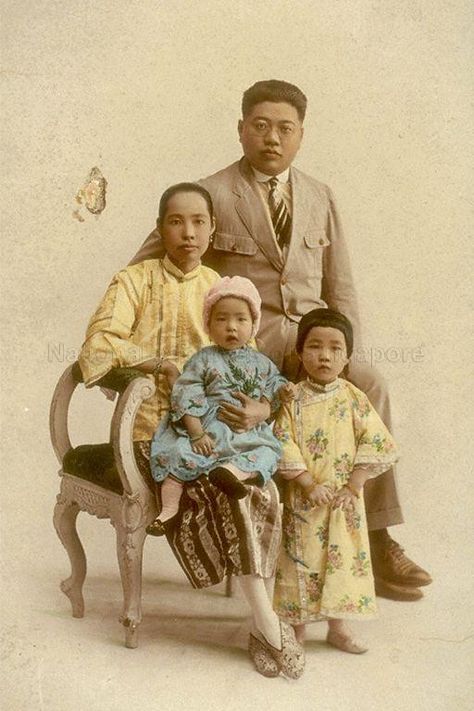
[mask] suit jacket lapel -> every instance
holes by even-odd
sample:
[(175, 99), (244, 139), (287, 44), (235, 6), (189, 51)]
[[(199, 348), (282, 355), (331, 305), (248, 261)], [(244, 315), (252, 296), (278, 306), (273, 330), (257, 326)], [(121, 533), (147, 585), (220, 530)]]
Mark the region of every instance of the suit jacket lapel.
[(284, 265), (282, 254), (275, 239), (271, 225), (266, 218), (258, 188), (249, 164), (244, 157), (239, 164), (239, 175), (235, 182), (233, 190), (237, 198), (235, 204), (237, 213), (251, 236), (274, 267), (281, 271)]
[(298, 170), (292, 167), (290, 173), (290, 177), (292, 189), (292, 230), (290, 243), (287, 258), (287, 262), (297, 253), (311, 217), (312, 208), (315, 200), (314, 192), (309, 184)]

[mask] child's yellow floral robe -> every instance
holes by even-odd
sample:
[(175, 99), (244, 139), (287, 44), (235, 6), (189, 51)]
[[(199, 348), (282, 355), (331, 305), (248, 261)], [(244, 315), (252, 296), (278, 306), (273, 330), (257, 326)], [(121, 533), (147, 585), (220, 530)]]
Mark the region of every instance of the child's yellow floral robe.
[(372, 476), (377, 476), (389, 468), (397, 458), (394, 440), (364, 394), (346, 380), (339, 379), (328, 385), (322, 386), (307, 380), (298, 384), (295, 400), (281, 409), (275, 424), (275, 433), (284, 447), (280, 468), (285, 479), (283, 526), (283, 543), (277, 568), (274, 606), (279, 616), (293, 624), (328, 618), (370, 617), (376, 613), (374, 586), (363, 496), (358, 500), (352, 512), (331, 509), (329, 505), (313, 508), (305, 499), (300, 488), (290, 479), (299, 471), (308, 470), (316, 483), (329, 485), (335, 490), (341, 488), (348, 479), (355, 465), (367, 468)]

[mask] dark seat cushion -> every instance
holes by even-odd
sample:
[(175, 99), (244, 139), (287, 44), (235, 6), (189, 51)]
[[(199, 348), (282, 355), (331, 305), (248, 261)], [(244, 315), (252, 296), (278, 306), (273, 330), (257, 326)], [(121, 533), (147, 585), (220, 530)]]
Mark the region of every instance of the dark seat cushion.
[[(135, 378), (140, 377), (144, 377), (144, 373), (137, 369), (127, 367), (123, 368), (117, 368), (110, 371), (93, 385), (106, 388), (122, 393)], [(80, 383), (84, 382), (83, 375), (79, 364), (76, 360), (72, 367), (72, 375), (76, 383)]]
[(66, 454), (63, 460), (63, 471), (98, 485), (108, 490), (121, 495), (123, 492), (123, 487), (117, 470), (115, 465), (112, 445), (108, 443), (103, 444), (83, 445), (70, 449)]

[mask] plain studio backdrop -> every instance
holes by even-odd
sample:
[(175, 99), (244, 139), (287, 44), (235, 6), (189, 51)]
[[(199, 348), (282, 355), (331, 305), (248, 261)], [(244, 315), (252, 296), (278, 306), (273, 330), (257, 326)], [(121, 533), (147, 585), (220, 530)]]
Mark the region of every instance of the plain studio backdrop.
[[(153, 709), (370, 709), (470, 709), (468, 660), (472, 650), (472, 517), (472, 422), (468, 380), (472, 376), (469, 297), (471, 290), (469, 184), (472, 147), (471, 123), (473, 15), (470, 1), (412, 0), (202, 0), (2, 1), (2, 94), (3, 130), (2, 211), (3, 292), (2, 307), (2, 543), (5, 710)], [(323, 625), (311, 627), (306, 675), (297, 683), (259, 678), (246, 658), (246, 608), (239, 596), (227, 601), (220, 590), (192, 591), (162, 540), (148, 540), (145, 550), (142, 638), (138, 650), (125, 650), (118, 621), (121, 593), (112, 527), (83, 514), (79, 523), (89, 560), (85, 620), (73, 620), (58, 582), (68, 575), (69, 563), (52, 527), (52, 511), (58, 487), (57, 464), (49, 442), (47, 407), (60, 372), (76, 357), (89, 317), (113, 274), (127, 263), (154, 225), (160, 193), (171, 183), (206, 176), (240, 157), (237, 129), (242, 93), (252, 82), (277, 77), (299, 84), (309, 99), (304, 141), (295, 165), (333, 187), (343, 217), (361, 303), (367, 355), (390, 381), (397, 437), (402, 453), (398, 478), (406, 522), (393, 532), (410, 555), (434, 574), (434, 582), (420, 603), (380, 602), (380, 619), (359, 627), (370, 641), (370, 653), (357, 659), (325, 648)], [(105, 441), (110, 406), (99, 393), (80, 393), (72, 417), (75, 443)], [(108, 182), (107, 206), (99, 217), (78, 206), (75, 196), (93, 166), (99, 167)]]

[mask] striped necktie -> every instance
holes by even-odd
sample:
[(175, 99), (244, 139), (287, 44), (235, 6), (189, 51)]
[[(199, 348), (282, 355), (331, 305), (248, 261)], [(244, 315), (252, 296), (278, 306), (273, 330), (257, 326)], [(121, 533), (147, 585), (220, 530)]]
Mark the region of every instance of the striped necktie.
[(291, 234), (291, 218), (283, 198), (277, 194), (277, 187), (279, 182), (276, 177), (272, 177), (268, 182), (270, 189), (268, 196), (268, 201), (270, 209), (271, 217), (277, 241), (281, 249), (289, 245)]

